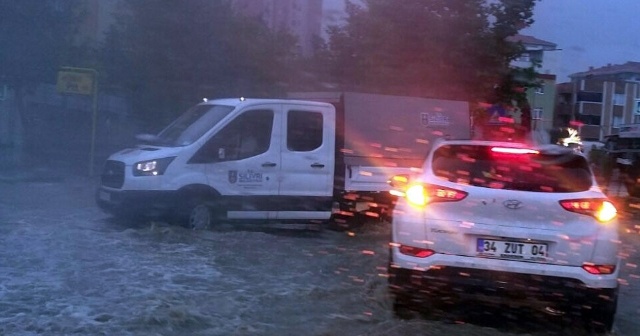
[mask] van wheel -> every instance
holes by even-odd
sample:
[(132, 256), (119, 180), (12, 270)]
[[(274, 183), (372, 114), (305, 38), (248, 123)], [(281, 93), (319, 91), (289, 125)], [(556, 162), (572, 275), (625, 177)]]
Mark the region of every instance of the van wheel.
[(354, 203), (339, 203), (337, 209), (335, 209), (333, 214), (332, 214), (328, 224), (328, 228), (335, 231), (344, 231), (353, 230), (359, 228), (363, 226), (365, 221), (365, 216), (360, 213), (356, 211)]
[(188, 208), (186, 220), (186, 224), (187, 228), (195, 230), (206, 230), (211, 229), (214, 218), (213, 219), (213, 214), (209, 206), (200, 199), (193, 199), (190, 203)]

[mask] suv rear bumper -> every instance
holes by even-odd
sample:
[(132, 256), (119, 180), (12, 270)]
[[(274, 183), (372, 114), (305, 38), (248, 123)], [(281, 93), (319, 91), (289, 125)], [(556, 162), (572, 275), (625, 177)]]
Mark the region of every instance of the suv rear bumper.
[(523, 307), (532, 308), (539, 311), (549, 312), (589, 312), (584, 316), (590, 316), (598, 319), (601, 314), (605, 318), (616, 312), (619, 288), (589, 288), (576, 279), (550, 276), (543, 276), (454, 267), (445, 267), (423, 271), (389, 267), (389, 291), (402, 301), (411, 298), (408, 302), (412, 305), (429, 307), (428, 303), (437, 300), (448, 302), (463, 300), (477, 301), (496, 306)]
[[(463, 283), (471, 281), (479, 281), (484, 278), (491, 280), (483, 285), (492, 286), (491, 278), (503, 273), (510, 276), (523, 275), (534, 277), (567, 279), (571, 282), (589, 288), (617, 288), (620, 265), (620, 259), (615, 260), (616, 268), (612, 274), (600, 275), (590, 274), (581, 267), (577, 266), (530, 262), (511, 260), (440, 254), (435, 254), (426, 258), (411, 257), (400, 253), (396, 247), (391, 250), (394, 268), (413, 270), (421, 270), (424, 274), (434, 275), (445, 272), (451, 272), (451, 269), (458, 269), (462, 271), (445, 274), (448, 282), (457, 281)], [(487, 274), (478, 280), (471, 280), (466, 274), (468, 270), (474, 270), (474, 273)]]

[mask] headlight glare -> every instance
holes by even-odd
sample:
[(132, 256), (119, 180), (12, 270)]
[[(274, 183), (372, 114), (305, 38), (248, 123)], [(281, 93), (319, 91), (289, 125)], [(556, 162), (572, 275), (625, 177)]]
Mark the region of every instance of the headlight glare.
[(150, 176), (163, 175), (169, 165), (176, 157), (168, 157), (166, 158), (157, 159), (151, 160), (138, 162), (133, 165), (133, 176)]
[(429, 198), (427, 194), (424, 186), (420, 184), (416, 184), (409, 187), (406, 192), (406, 196), (409, 202), (415, 205), (419, 206), (423, 206), (427, 204), (429, 200)]
[(141, 162), (136, 164), (136, 170), (142, 172), (151, 172), (155, 170), (157, 166), (157, 161), (147, 161), (145, 162)]

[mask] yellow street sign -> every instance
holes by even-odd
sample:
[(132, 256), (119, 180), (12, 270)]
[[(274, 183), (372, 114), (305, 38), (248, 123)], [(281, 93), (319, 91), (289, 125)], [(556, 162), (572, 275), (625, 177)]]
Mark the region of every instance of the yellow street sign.
[(90, 157), (89, 162), (89, 176), (93, 176), (96, 130), (98, 103), (98, 73), (95, 69), (87, 68), (62, 67), (57, 76), (57, 84), (56, 84), (58, 92), (63, 93), (72, 94), (91, 95), (93, 102), (93, 114)]
[(93, 94), (94, 73), (69, 70), (62, 70), (58, 72), (57, 83), (56, 87), (58, 92), (63, 93), (74, 94), (89, 95)]

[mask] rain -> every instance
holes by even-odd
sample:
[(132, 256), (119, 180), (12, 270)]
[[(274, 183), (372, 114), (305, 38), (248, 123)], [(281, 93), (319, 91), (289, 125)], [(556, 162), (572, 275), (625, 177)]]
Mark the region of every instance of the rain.
[[(0, 335), (471, 335), (590, 335), (574, 316), (499, 301), (446, 300), (428, 311), (415, 310), (402, 317), (395, 313), (388, 285), (391, 236), (391, 208), (365, 197), (355, 208), (338, 208), (343, 222), (314, 220), (321, 226), (297, 226), (278, 221), (222, 220), (204, 228), (185, 225), (169, 216), (117, 216), (98, 205), (111, 155), (129, 151), (175, 150), (206, 141), (199, 138), (227, 116), (215, 116), (210, 128), (193, 131), (193, 138), (160, 142), (163, 130), (193, 106), (223, 98), (240, 100), (311, 97), (319, 91), (346, 98), (345, 93), (404, 98), (411, 102), (434, 99), (435, 105), (418, 112), (414, 123), (404, 121), (399, 108), (382, 113), (371, 99), (365, 114), (346, 122), (349, 131), (360, 136), (374, 129), (379, 141), (356, 137), (339, 143), (334, 152), (345, 157), (373, 155), (368, 160), (380, 166), (401, 158), (421, 161), (434, 137), (452, 134), (439, 129), (419, 134), (410, 129), (432, 123), (441, 126), (462, 120), (447, 108), (463, 101), (474, 121), (494, 118), (486, 110), (498, 109), (500, 122), (516, 123), (531, 132), (535, 106), (522, 105), (540, 88), (540, 82), (514, 83), (522, 73), (510, 72), (509, 61), (524, 50), (510, 47), (504, 38), (533, 23), (535, 0), (520, 0), (522, 6), (493, 8), (480, 1), (442, 6), (439, 1), (412, 0), (394, 10), (395, 1), (352, 1), (288, 0), (292, 14), (286, 19), (263, 16), (281, 1), (206, 1), (175, 2), (102, 0), (20, 1), (0, 0), (0, 149)], [(619, 222), (620, 298), (612, 335), (637, 335), (640, 328), (640, 293), (638, 204), (616, 174), (604, 187), (617, 206)], [(354, 167), (351, 172), (364, 180), (375, 178), (388, 188), (384, 169)], [(224, 171), (224, 181), (234, 178), (254, 183), (264, 175), (248, 169), (244, 175)], [(277, 28), (287, 23), (319, 32), (308, 35)], [(225, 142), (244, 132), (260, 134), (260, 126), (224, 134)], [(300, 136), (314, 136), (315, 128), (301, 122)], [(155, 165), (168, 161), (141, 164), (141, 169), (158, 175)], [(471, 123), (451, 128), (466, 134), (474, 130)], [(286, 206), (304, 203), (302, 198), (289, 197)], [(400, 168), (410, 173), (418, 172), (420, 164)], [(230, 152), (215, 152), (219, 160), (231, 158)], [(257, 145), (261, 154), (271, 148), (263, 141)], [(382, 129), (375, 122), (390, 116)], [(299, 145), (306, 150), (315, 146), (312, 142)], [(496, 17), (505, 31), (495, 28)], [(505, 14), (518, 10), (517, 18)], [(144, 199), (130, 208), (145, 205)]]

